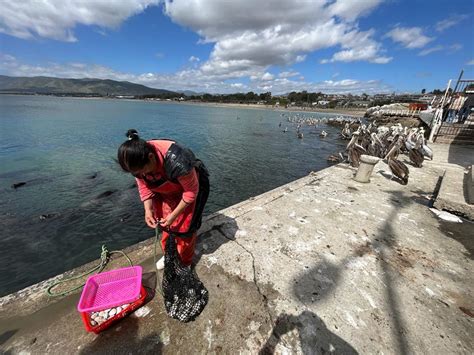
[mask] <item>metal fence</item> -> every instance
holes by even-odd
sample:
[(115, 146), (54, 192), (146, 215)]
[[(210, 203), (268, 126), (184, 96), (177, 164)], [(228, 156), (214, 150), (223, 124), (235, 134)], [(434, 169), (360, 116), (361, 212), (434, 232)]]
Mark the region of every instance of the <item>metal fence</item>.
[(444, 142), (474, 144), (474, 80), (470, 80), (462, 79), (463, 73), (462, 70), (453, 90), (450, 93), (448, 89), (442, 108), (442, 112), (437, 123), (436, 121), (433, 126), (435, 133), (433, 141), (437, 141), (442, 137)]

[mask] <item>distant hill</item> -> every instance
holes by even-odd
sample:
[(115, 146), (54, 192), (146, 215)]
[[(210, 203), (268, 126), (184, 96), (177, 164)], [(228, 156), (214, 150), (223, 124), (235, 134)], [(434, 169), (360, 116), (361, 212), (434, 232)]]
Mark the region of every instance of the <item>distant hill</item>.
[(62, 94), (87, 95), (96, 94), (104, 96), (109, 95), (149, 95), (178, 94), (172, 91), (150, 88), (146, 86), (125, 81), (106, 80), (89, 78), (79, 79), (70, 79), (38, 76), (36, 77), (13, 77), (0, 75), (0, 93), (26, 93), (31, 94), (35, 93), (42, 94)]

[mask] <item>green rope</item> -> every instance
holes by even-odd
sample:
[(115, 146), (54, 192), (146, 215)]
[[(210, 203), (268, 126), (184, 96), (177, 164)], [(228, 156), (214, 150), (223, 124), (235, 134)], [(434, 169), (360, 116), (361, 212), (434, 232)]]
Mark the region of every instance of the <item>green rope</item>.
[(105, 245), (102, 245), (102, 249), (100, 257), (101, 260), (99, 265), (96, 266), (90, 270), (79, 275), (56, 282), (49, 286), (46, 291), (49, 296), (54, 297), (60, 296), (64, 296), (83, 287), (85, 284), (84, 282), (80, 285), (63, 292), (57, 293), (53, 293), (52, 290), (55, 287), (63, 283), (78, 279), (92, 273), (97, 270), (96, 274), (101, 273), (106, 266), (112, 254), (121, 254), (129, 261), (130, 266), (134, 266), (131, 260), (123, 251), (109, 251)]

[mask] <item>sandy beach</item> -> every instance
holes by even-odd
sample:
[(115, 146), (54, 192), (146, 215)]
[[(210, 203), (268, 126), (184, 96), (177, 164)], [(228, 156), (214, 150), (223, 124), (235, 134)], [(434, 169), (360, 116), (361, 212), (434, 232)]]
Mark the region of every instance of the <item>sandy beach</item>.
[[(358, 109), (354, 108), (348, 109), (344, 109), (340, 108), (336, 109), (312, 108), (292, 107), (288, 108), (280, 107), (275, 107), (271, 105), (246, 104), (228, 103), (195, 102), (188, 102), (180, 102), (181, 104), (196, 105), (206, 106), (211, 107), (230, 108), (253, 109), (261, 109), (277, 111), (282, 112), (312, 112), (344, 115), (358, 117), (363, 117), (367, 109)], [(163, 103), (171, 103), (168, 101), (157, 101)], [(171, 101), (174, 103), (176, 101)]]

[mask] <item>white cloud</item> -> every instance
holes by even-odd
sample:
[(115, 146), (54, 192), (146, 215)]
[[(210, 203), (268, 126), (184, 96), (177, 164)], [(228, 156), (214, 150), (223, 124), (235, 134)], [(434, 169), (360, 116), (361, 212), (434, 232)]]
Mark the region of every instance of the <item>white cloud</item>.
[(437, 32), (442, 32), (449, 28), (454, 26), (458, 24), (469, 17), (468, 15), (463, 15), (456, 14), (449, 16), (447, 19), (437, 22), (436, 27)]
[(347, 0), (339, 0), (331, 4), (328, 9), (331, 14), (346, 19), (344, 20), (352, 21), (356, 19), (361, 16), (367, 15), (372, 10), (382, 2), (382, 0), (365, 0), (361, 1)]
[(344, 35), (341, 42), (343, 50), (335, 53), (331, 59), (324, 59), (320, 61), (323, 64), (339, 61), (346, 62), (358, 61), (363, 60), (378, 64), (385, 64), (391, 61), (393, 57), (388, 57), (380, 56), (381, 49), (381, 45), (372, 39), (374, 30), (364, 32), (352, 31)]
[(242, 83), (233, 83), (229, 85), (233, 88), (241, 89), (246, 87), (247, 86)]
[(155, 57), (159, 59), (164, 58), (164, 54), (159, 52), (155, 54)]
[(448, 47), (451, 51), (457, 51), (463, 48), (463, 45), (458, 43), (456, 43)]
[[(345, 50), (356, 50), (369, 42), (373, 48), (367, 53), (353, 55), (354, 60), (366, 60), (376, 63), (386, 62), (391, 59), (379, 56), (380, 45), (370, 38), (374, 32), (358, 36), (359, 31), (354, 21), (361, 16), (368, 14), (380, 4), (380, 0), (353, 1), (347, 0), (337, 0), (328, 5), (327, 0), (262, 1), (257, 4), (252, 0), (226, 1), (216, 0), (164, 0), (164, 11), (174, 22), (191, 29), (199, 34), (203, 43), (215, 43), (209, 60), (202, 65), (201, 70), (206, 73), (218, 73), (224, 78), (232, 76), (236, 72), (242, 75), (252, 75), (256, 72), (265, 71), (271, 65), (285, 66), (306, 60), (306, 54), (321, 49), (339, 45), (343, 46)], [(346, 40), (352, 36), (352, 41)]]
[(429, 54), (434, 52), (443, 50), (444, 48), (443, 46), (439, 45), (434, 47), (425, 49), (421, 51), (418, 55), (421, 56), (425, 56)]
[(474, 65), (474, 59), (471, 60), (465, 64), (469, 65)]
[[(23, 38), (44, 37), (65, 40), (76, 40), (72, 31), (77, 24), (97, 26), (101, 28), (115, 28), (131, 15), (141, 12), (148, 6), (161, 3), (165, 14), (176, 24), (186, 27), (199, 34), (201, 43), (212, 43), (213, 47), (208, 60), (199, 61), (193, 56), (189, 58), (188, 67), (173, 74), (148, 73), (137, 75), (119, 72), (101, 65), (86, 65), (81, 69), (69, 63), (29, 66), (15, 61), (16, 66), (10, 65), (7, 71), (10, 75), (46, 75), (62, 77), (93, 77), (132, 81), (155, 87), (173, 90), (188, 89), (200, 91), (219, 92), (233, 89), (231, 85), (241, 78), (250, 78), (249, 89), (256, 91), (270, 88), (276, 92), (285, 92), (286, 88), (306, 87), (307, 91), (315, 85), (329, 85), (306, 82), (303, 76), (280, 73), (277, 77), (269, 73), (271, 67), (278, 66), (285, 68), (292, 64), (306, 60), (308, 53), (336, 46), (337, 52), (325, 62), (345, 61), (366, 61), (379, 64), (388, 63), (392, 58), (386, 55), (380, 43), (375, 40), (375, 32), (370, 29), (362, 32), (356, 20), (372, 11), (383, 1), (379, 0), (354, 1), (350, 0), (276, 0), (269, 2), (264, 1), (257, 3), (253, 0), (226, 1), (216, 0), (115, 0), (94, 2), (83, 0), (46, 0), (39, 2), (30, 0), (7, 5), (9, 12), (0, 14), (0, 30)], [(342, 83), (330, 89), (346, 88)], [(358, 85), (381, 85), (358, 82), (354, 87)], [(19, 16), (9, 16), (10, 12), (18, 12)]]
[[(308, 82), (304, 81), (304, 77), (298, 77), (296, 81), (288, 77), (275, 77), (264, 72), (257, 73), (250, 79), (253, 79), (249, 85), (237, 82), (228, 83), (217, 75), (207, 75), (202, 70), (194, 68), (187, 69), (168, 75), (157, 73), (130, 74), (117, 71), (105, 66), (80, 63), (52, 63), (41, 66), (34, 66), (23, 63), (11, 55), (5, 54), (0, 54), (0, 73), (15, 76), (45, 76), (69, 78), (91, 78), (108, 79), (133, 82), (151, 87), (178, 91), (185, 90), (214, 93), (231, 93), (240, 90), (259, 92), (272, 91), (273, 94), (283, 94), (288, 92), (305, 90), (313, 92), (318, 91), (330, 93), (363, 93), (389, 92), (393, 90), (378, 80), (361, 81), (349, 79), (345, 79), (337, 81)], [(298, 76), (297, 72), (291, 72), (291, 77)], [(262, 80), (264, 77), (269, 80)]]
[(288, 78), (300, 75), (301, 74), (295, 71), (283, 71), (285, 72), (280, 72), (278, 75), (279, 78)]
[(404, 28), (406, 27), (396, 27), (386, 34), (386, 37), (390, 37), (394, 41), (400, 43), (405, 47), (411, 49), (424, 47), (425, 45), (434, 40), (434, 38), (424, 35), (422, 29), (418, 27)]
[(266, 72), (261, 78), (262, 81), (269, 81), (274, 79), (274, 75), (273, 75), (270, 73)]
[(427, 48), (423, 50), (418, 53), (418, 56), (425, 56), (434, 52), (440, 51), (444, 50), (447, 53), (452, 53), (457, 51), (463, 48), (462, 44), (456, 43), (449, 46), (444, 47), (446, 46), (438, 45), (436, 46), (431, 48)]
[(189, 59), (190, 62), (199, 62), (200, 60), (200, 58), (193, 56), (192, 55)]
[(73, 30), (76, 25), (93, 25), (105, 28), (116, 28), (127, 18), (142, 11), (149, 6), (158, 4), (160, 0), (115, 0), (99, 1), (77, 0), (44, 0), (40, 1), (30, 0), (20, 1), (2, 1), (0, 15), (0, 32), (24, 39), (29, 39), (37, 37), (41, 37), (70, 42), (76, 41)]

